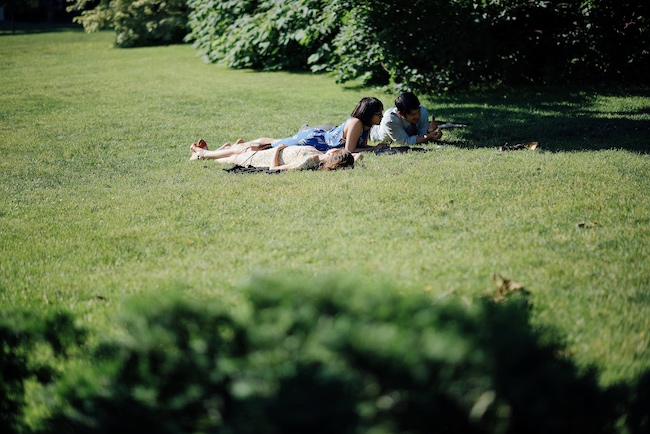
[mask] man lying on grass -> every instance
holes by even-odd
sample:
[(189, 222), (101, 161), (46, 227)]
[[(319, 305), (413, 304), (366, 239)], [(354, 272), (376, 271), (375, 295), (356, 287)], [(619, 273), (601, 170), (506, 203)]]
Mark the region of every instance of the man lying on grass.
[(432, 118), (431, 122), (428, 121), (428, 112), (426, 108), (421, 105), (419, 100), (416, 95), (410, 92), (406, 92), (401, 94), (396, 98), (395, 105), (387, 110), (383, 115), (380, 124), (372, 127), (370, 133), (371, 140), (380, 141), (388, 143), (394, 142), (404, 146), (412, 146), (418, 144), (425, 144), (441, 138), (442, 133), (438, 128), (437, 122)]

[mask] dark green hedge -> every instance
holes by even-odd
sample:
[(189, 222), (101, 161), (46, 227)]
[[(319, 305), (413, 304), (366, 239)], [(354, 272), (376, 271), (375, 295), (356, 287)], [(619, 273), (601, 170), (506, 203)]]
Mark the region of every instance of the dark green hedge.
[(331, 70), (341, 82), (356, 79), (368, 84), (388, 84), (396, 91), (407, 90), (428, 93), (488, 84), (627, 83), (647, 83), (650, 76), (650, 2), (624, 0), (590, 0), (579, 2), (551, 0), (415, 0), (410, 2), (367, 0), (230, 0), (187, 0), (190, 7), (188, 40), (192, 41), (207, 60), (237, 67), (272, 69), (310, 68), (314, 71)]
[(104, 28), (116, 29), (116, 46), (127, 47), (177, 42), (184, 38), (192, 42), (207, 61), (221, 63), (237, 68), (279, 69), (329, 71), (341, 82), (358, 79), (364, 84), (387, 85), (394, 91), (412, 90), (421, 93), (439, 93), (451, 89), (490, 85), (589, 83), (648, 84), (650, 75), (650, 2), (637, 0), (587, 0), (576, 2), (553, 0), (416, 0), (406, 3), (394, 0), (74, 0), (70, 10), (82, 11), (78, 19), (88, 31)]
[[(459, 302), (437, 302), (424, 294), (400, 295), (390, 288), (379, 285), (367, 286), (341, 281), (289, 282), (258, 279), (242, 290), (247, 301), (228, 307), (217, 302), (192, 302), (173, 296), (148, 297), (132, 302), (123, 319), (124, 337), (102, 342), (86, 359), (78, 352), (42, 392), (50, 406), (35, 431), (51, 433), (185, 433), (196, 432), (233, 433), (397, 433), (464, 432), (471, 433), (573, 433), (647, 432), (649, 415), (648, 375), (636, 385), (601, 388), (595, 370), (579, 371), (569, 358), (561, 356), (562, 346), (531, 328), (529, 301), (517, 295), (500, 304), (487, 299), (474, 300), (469, 306)], [(23, 381), (39, 376), (27, 357), (33, 341), (47, 342), (59, 349), (77, 345), (73, 339), (52, 339), (59, 333), (43, 333), (51, 326), (35, 325), (31, 329), (8, 322), (6, 313), (0, 330), (3, 341), (2, 372), (17, 371), (13, 380), (4, 380), (0, 398), (8, 432), (30, 432), (21, 421)], [(62, 336), (78, 336), (70, 321), (63, 321)]]

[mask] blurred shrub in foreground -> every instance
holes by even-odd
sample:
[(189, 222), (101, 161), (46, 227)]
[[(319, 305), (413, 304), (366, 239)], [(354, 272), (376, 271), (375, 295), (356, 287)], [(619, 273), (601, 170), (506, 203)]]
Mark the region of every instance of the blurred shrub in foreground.
[(85, 340), (85, 333), (74, 325), (73, 316), (64, 313), (56, 314), (45, 318), (20, 312), (11, 312), (3, 310), (0, 314), (0, 433), (27, 432), (24, 422), (26, 402), (26, 383), (31, 382), (43, 385), (51, 384), (62, 374), (56, 367), (71, 356), (69, 351), (75, 348)]
[(626, 403), (616, 389), (600, 389), (594, 371), (579, 372), (571, 361), (557, 355), (560, 346), (545, 343), (529, 323), (529, 307), (526, 299), (514, 297), (498, 304), (483, 298), (468, 306), (454, 302), (436, 303), (425, 294), (399, 295), (391, 288), (329, 281), (308, 284), (256, 279), (245, 288), (246, 302), (233, 309), (214, 303), (198, 303), (162, 296), (133, 303), (125, 317), (126, 338), (101, 344), (86, 369), (70, 372), (57, 388), (62, 405), (51, 409), (46, 432), (135, 432), (183, 433), (190, 432), (250, 433), (314, 432), (329, 433), (463, 432), (490, 433), (612, 433)]

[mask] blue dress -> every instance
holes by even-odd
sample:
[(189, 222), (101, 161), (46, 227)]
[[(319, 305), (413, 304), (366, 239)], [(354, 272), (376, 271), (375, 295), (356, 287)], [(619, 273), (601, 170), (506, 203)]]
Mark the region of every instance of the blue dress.
[[(280, 145), (293, 146), (313, 146), (323, 153), (332, 148), (344, 147), (346, 141), (343, 137), (343, 131), (346, 124), (351, 118), (350, 118), (341, 125), (330, 130), (327, 130), (315, 128), (302, 131), (292, 137), (277, 140), (272, 145), (274, 148)], [(357, 143), (357, 147), (363, 145), (368, 135), (370, 130), (364, 130), (361, 135)]]

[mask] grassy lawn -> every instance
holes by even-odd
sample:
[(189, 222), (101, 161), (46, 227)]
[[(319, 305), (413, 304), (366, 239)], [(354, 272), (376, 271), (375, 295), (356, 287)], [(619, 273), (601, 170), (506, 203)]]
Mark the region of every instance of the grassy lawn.
[[(647, 89), (601, 90), (549, 88), (483, 92), (421, 99), (438, 119), (468, 122), (470, 127), (445, 132), (442, 146), (430, 146), (427, 152), (388, 156), (367, 155), (354, 171), (236, 175), (211, 162), (189, 162), (188, 144), (203, 136), (212, 147), (228, 140), (291, 136), (302, 124), (341, 123), (362, 96), (377, 96), (389, 107), (395, 96), (371, 89), (339, 85), (325, 75), (235, 71), (203, 63), (190, 45), (114, 50), (110, 31), (89, 35), (69, 28), (65, 31), (0, 36), (0, 305), (6, 309), (73, 310), (86, 326), (100, 334), (120, 334), (111, 324), (123, 300), (135, 294), (152, 294), (173, 288), (190, 296), (236, 303), (239, 284), (253, 274), (289, 274), (306, 281), (334, 274), (366, 281), (387, 281), (403, 292), (429, 291), (436, 298), (457, 297), (469, 303), (494, 288), (491, 276), (496, 272), (521, 283), (530, 291), (536, 325), (554, 330), (582, 366), (596, 364), (604, 384), (630, 380), (650, 368), (650, 100)], [(498, 152), (497, 146), (539, 140), (541, 151)]]

